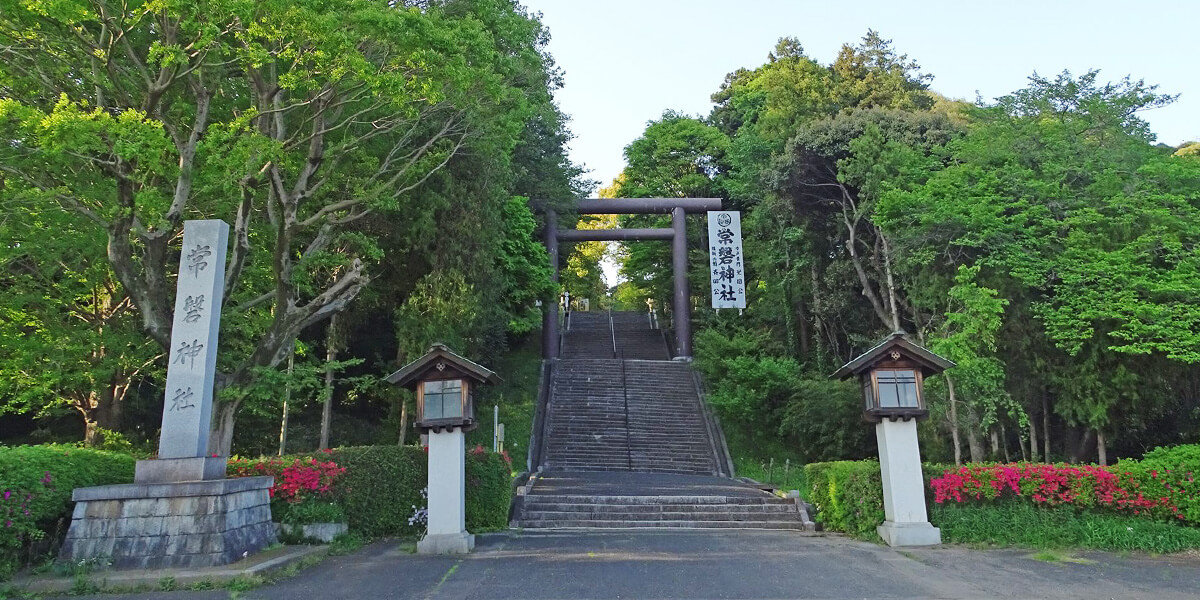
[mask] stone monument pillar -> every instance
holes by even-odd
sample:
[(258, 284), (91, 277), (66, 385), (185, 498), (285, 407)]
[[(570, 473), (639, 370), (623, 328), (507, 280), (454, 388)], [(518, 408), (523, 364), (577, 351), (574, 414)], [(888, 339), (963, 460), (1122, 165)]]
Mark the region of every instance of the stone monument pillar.
[(227, 457), (207, 455), (222, 299), (229, 226), (221, 220), (185, 221), (176, 297), (158, 459), (137, 461), (134, 483), (74, 489), (73, 498), (76, 504), (70, 528), (60, 554), (63, 559), (74, 560), (109, 557), (116, 568), (204, 567), (231, 563), (276, 542), (269, 506), (269, 490), (274, 483), (271, 477), (225, 479)]

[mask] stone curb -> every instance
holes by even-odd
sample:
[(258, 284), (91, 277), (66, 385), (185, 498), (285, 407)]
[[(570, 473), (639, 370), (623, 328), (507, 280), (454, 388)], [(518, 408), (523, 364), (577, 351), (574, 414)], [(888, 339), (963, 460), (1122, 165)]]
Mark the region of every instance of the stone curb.
[[(217, 585), (225, 584), (237, 578), (265, 575), (282, 569), (310, 557), (323, 558), (330, 548), (323, 546), (288, 546), (264, 552), (235, 563), (218, 567), (187, 569), (161, 569), (130, 571), (99, 571), (84, 576), (103, 591), (130, 589), (145, 587), (157, 590), (164, 579), (172, 578), (177, 589), (183, 589), (193, 584), (205, 582)], [(14, 589), (34, 593), (63, 593), (72, 591), (76, 583), (76, 577), (50, 577), (37, 576), (24, 578), (18, 577), (9, 583)]]

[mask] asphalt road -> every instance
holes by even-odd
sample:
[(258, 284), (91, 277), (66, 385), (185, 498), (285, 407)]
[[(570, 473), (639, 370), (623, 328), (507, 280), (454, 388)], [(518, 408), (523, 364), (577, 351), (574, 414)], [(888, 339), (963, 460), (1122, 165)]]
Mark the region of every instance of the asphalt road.
[[(352, 555), (331, 558), (290, 579), (233, 595), (240, 599), (272, 600), (411, 599), (688, 598), (1153, 598), (1157, 600), (1200, 598), (1200, 556), (1153, 557), (1104, 553), (1072, 553), (1069, 561), (1036, 560), (1028, 550), (977, 550), (955, 547), (898, 550), (839, 537), (763, 531), (615, 531), (611, 532), (512, 532), (479, 536), (476, 550), (466, 557), (432, 557), (413, 555), (396, 543), (376, 543)], [(151, 593), (97, 598), (189, 600), (229, 598), (231, 591)]]

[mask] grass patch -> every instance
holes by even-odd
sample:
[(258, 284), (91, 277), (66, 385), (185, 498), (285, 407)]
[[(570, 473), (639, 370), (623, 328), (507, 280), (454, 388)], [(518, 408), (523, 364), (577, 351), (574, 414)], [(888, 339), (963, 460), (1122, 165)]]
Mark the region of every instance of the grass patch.
[[(1017, 503), (1001, 503), (984, 506), (936, 505), (930, 506), (932, 523), (942, 530), (943, 540), (949, 543), (960, 543), (1024, 547), (1047, 550), (1071, 548), (1113, 551), (1132, 551), (1165, 554), (1174, 553), (1200, 547), (1200, 529), (1167, 522), (1157, 522), (1130, 516), (1084, 512), (1071, 507), (1046, 508)], [(1046, 561), (1054, 554), (1037, 553), (1033, 558)]]
[(365, 538), (358, 532), (349, 531), (334, 538), (329, 545), (328, 555), (335, 556), (350, 554), (359, 550), (365, 545)]
[(1088, 559), (1079, 558), (1057, 550), (1043, 550), (1036, 553), (1029, 555), (1029, 558), (1043, 562), (1081, 564), (1087, 565), (1096, 564), (1096, 562)]
[(260, 586), (267, 583), (267, 579), (261, 576), (255, 575), (239, 576), (232, 579), (226, 584), (226, 588), (233, 592), (243, 592)]
[(730, 454), (734, 462), (735, 474), (740, 477), (747, 477), (766, 484), (770, 484), (782, 490), (798, 490), (801, 496), (807, 499), (808, 491), (802, 460), (798, 453), (776, 438), (769, 436), (753, 435), (747, 432), (745, 426), (734, 422), (723, 422), (722, 424)]
[(291, 578), (298, 574), (302, 571), (318, 564), (324, 560), (325, 556), (321, 555), (309, 555), (300, 560), (272, 573), (264, 579), (262, 583), (273, 583), (283, 579)]
[(488, 365), (503, 379), (499, 384), (480, 387), (475, 404), (478, 428), (466, 435), (467, 448), (479, 445), (490, 451), (492, 447), (493, 433), (493, 406), (499, 406), (499, 421), (505, 425), (505, 450), (511, 458), (513, 471), (520, 472), (525, 470), (539, 384), (541, 361), (539, 339), (534, 335), (520, 345), (503, 354), (494, 366)]

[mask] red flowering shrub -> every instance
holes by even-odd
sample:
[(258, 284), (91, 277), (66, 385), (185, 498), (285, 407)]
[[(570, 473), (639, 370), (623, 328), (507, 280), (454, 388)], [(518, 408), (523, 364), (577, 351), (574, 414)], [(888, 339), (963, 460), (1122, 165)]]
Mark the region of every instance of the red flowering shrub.
[(274, 476), (275, 484), (270, 490), (270, 498), (290, 503), (298, 503), (313, 497), (325, 497), (331, 492), (336, 481), (346, 470), (332, 461), (320, 461), (312, 457), (287, 459), (275, 458), (253, 460), (236, 458), (229, 460), (227, 474), (232, 477), (263, 476)]
[[(1154, 517), (1186, 519), (1178, 506), (1182, 495), (1194, 498), (1195, 492), (1180, 486), (1171, 489), (1147, 485), (1139, 472), (1089, 465), (1014, 464), (978, 465), (946, 469), (940, 477), (933, 478), (930, 482), (936, 503), (963, 503), (1015, 498), (1030, 501), (1036, 505), (1055, 506), (1068, 505), (1083, 508), (1098, 508)], [(1150, 479), (1158, 479), (1158, 472), (1151, 470)]]

